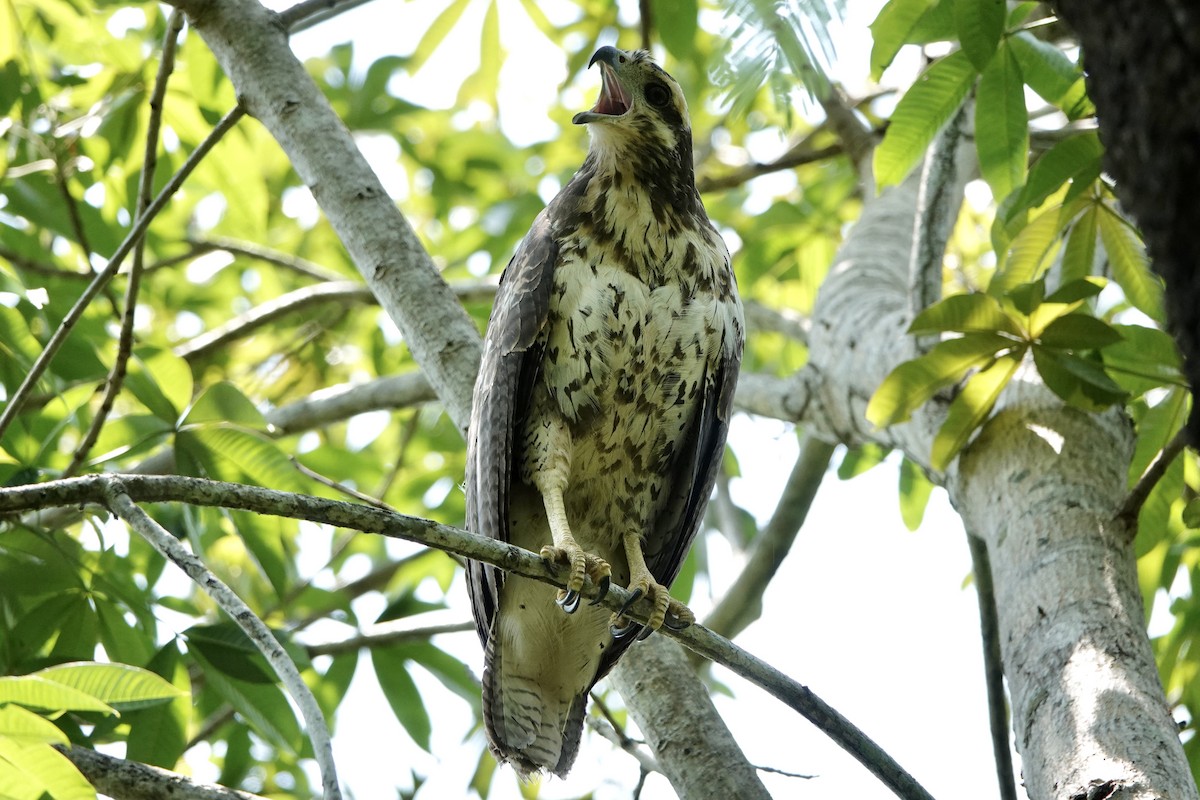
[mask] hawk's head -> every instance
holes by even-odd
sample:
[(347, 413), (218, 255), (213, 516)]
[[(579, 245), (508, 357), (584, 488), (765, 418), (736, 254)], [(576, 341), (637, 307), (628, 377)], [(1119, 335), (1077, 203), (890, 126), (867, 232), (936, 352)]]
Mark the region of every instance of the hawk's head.
[(624, 152), (654, 150), (678, 153), (685, 148), (689, 160), (691, 152), (691, 130), (685, 98), (679, 84), (653, 61), (647, 51), (622, 51), (610, 45), (597, 50), (588, 65), (601, 65), (602, 87), (600, 98), (591, 110), (577, 113), (572, 121), (576, 124), (590, 124), (594, 144)]

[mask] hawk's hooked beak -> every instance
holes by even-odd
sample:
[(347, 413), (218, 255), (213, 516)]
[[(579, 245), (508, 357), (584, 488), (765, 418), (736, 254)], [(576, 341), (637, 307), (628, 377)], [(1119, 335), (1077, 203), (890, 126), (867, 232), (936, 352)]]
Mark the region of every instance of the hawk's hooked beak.
[(582, 124), (621, 116), (628, 112), (632, 101), (631, 95), (621, 83), (617, 73), (617, 66), (627, 59), (623, 54), (613, 46), (606, 46), (597, 50), (589, 63), (589, 67), (598, 62), (601, 66), (602, 86), (600, 97), (595, 105), (591, 110), (577, 113), (573, 119), (573, 124)]

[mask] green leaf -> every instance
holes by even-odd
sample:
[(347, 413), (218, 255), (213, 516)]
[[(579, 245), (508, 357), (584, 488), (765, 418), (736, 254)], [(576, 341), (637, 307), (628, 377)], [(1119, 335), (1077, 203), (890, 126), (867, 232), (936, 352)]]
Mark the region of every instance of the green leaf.
[(657, 30), (667, 51), (676, 59), (682, 61), (690, 59), (695, 51), (695, 40), (698, 16), (698, 4), (696, 0), (651, 0), (650, 6)]
[(984, 293), (973, 292), (948, 296), (920, 312), (908, 328), (908, 333), (915, 335), (927, 335), (945, 332), (1005, 332), (1017, 337), (1022, 336), (1020, 326), (1005, 312), (996, 298)]
[(1084, 278), (1092, 273), (1095, 262), (1098, 211), (1094, 203), (1077, 218), (1071, 228), (1061, 262), (1061, 278), (1065, 282)]
[(984, 70), (992, 59), (1004, 29), (1006, 13), (1006, 0), (954, 0), (954, 11), (955, 21), (962, 47), (978, 70)]
[(1039, 373), (1048, 387), (1067, 403), (1089, 412), (1098, 412), (1126, 398), (1126, 393), (1095, 363), (1078, 355), (1035, 345), (1033, 349), (1034, 361)]
[(1044, 211), (1022, 229), (1012, 241), (1001, 261), (988, 286), (988, 294), (1003, 295), (1022, 285), (1033, 283), (1042, 277), (1049, 265), (1051, 256), (1064, 224), (1060, 213), (1060, 208), (1056, 206)]
[(1137, 437), (1128, 472), (1128, 484), (1131, 489), (1172, 439), (1185, 422), (1188, 409), (1188, 392), (1181, 387), (1176, 387), (1170, 391), (1156, 404), (1149, 407), (1137, 422)]
[(397, 719), (416, 744), (426, 751), (430, 751), (431, 721), (420, 693), (408, 671), (408, 659), (405, 653), (394, 648), (376, 648), (371, 651), (372, 662), (381, 688)]
[(201, 653), (209, 663), (231, 677), (243, 682), (274, 684), (277, 680), (277, 676), (262, 654), (241, 628), (232, 623), (219, 623), (193, 626), (183, 633), (190, 649)]
[(119, 710), (142, 708), (178, 697), (181, 691), (153, 673), (140, 668), (123, 664), (104, 664), (92, 662), (75, 662), (50, 667), (33, 674), (85, 693)]
[(147, 409), (166, 422), (174, 424), (190, 401), (193, 387), (191, 370), (186, 361), (167, 350), (152, 348), (139, 348), (129, 362), (126, 383), (130, 390)]
[(251, 683), (233, 678), (207, 661), (200, 652), (193, 655), (204, 671), (206, 685), (222, 697), (251, 724), (256, 733), (282, 749), (293, 754), (299, 752), (304, 741), (299, 723), (291, 706), (280, 688), (271, 683)]
[(1182, 513), (1182, 518), (1185, 525), (1189, 528), (1193, 529), (1200, 528), (1200, 498), (1194, 498), (1186, 504)]
[(1006, 219), (1011, 222), (1018, 214), (1040, 205), (1052, 194), (1060, 189), (1067, 181), (1085, 178), (1090, 180), (1099, 174), (1103, 148), (1096, 133), (1090, 131), (1070, 136), (1057, 143), (1033, 164), (1029, 172), (1029, 178), (1013, 205), (1007, 209)]
[(932, 64), (919, 78), (898, 103), (883, 139), (874, 154), (874, 172), (879, 189), (900, 183), (920, 160), (935, 137), (961, 106), (969, 91), (977, 73), (969, 58), (960, 50)]
[(1032, 90), (1048, 103), (1057, 106), (1064, 100), (1083, 76), (1078, 66), (1054, 44), (1040, 40), (1027, 31), (1022, 31), (1008, 37), (1008, 45), (1020, 66), (1024, 80)]
[(1015, 373), (1021, 362), (1021, 356), (1014, 354), (999, 357), (992, 365), (971, 377), (949, 407), (945, 421), (935, 437), (931, 454), (931, 465), (935, 470), (945, 471), (967, 442), (974, 431), (980, 427), (990, 414), (998, 397)]
[(899, 499), (902, 520), (909, 531), (915, 531), (919, 529), (934, 486), (922, 468), (907, 458), (901, 461), (899, 476)]
[(65, 745), (69, 743), (67, 736), (55, 725), (43, 717), (16, 704), (0, 705), (0, 738), (6, 737), (26, 743), (36, 742)]
[(46, 796), (54, 800), (95, 800), (96, 793), (94, 789), (67, 758), (48, 744), (36, 743), (24, 743), (18, 740), (0, 736), (0, 796), (34, 800), (45, 800)]
[(452, 691), (477, 708), (480, 702), (480, 684), (468, 667), (456, 658), (428, 641), (416, 641), (397, 645), (394, 649), (435, 676), (443, 686)]
[(837, 472), (839, 479), (846, 480), (857, 476), (866, 472), (884, 461), (892, 449), (878, 444), (869, 442), (859, 446), (847, 449)]
[(1122, 337), (1120, 333), (1106, 322), (1088, 315), (1071, 313), (1058, 318), (1049, 323), (1039, 336), (1040, 344), (1044, 346), (1077, 350), (1101, 348), (1121, 341)]
[(991, 332), (976, 332), (938, 343), (921, 357), (901, 364), (886, 377), (869, 402), (865, 418), (880, 428), (908, 420), (912, 413), (940, 390), (960, 381), (968, 371), (989, 361), (999, 352), (1013, 348), (1017, 344), (1010, 338)]
[(176, 436), (176, 445), (202, 464), (208, 478), (266, 486), (285, 491), (302, 491), (304, 487), (296, 470), (277, 443), (256, 432), (237, 427), (216, 424), (191, 427)]
[(117, 713), (114, 708), (86, 692), (34, 674), (34, 675), (0, 677), (0, 703), (15, 703), (32, 709), (50, 712), (71, 711), (93, 711), (109, 714)]
[(1186, 385), (1181, 372), (1181, 363), (1175, 342), (1170, 335), (1159, 329), (1130, 325), (1115, 325), (1115, 329), (1121, 334), (1121, 341), (1104, 348), (1101, 354), (1108, 372), (1121, 387), (1136, 396), (1160, 387), (1182, 387)]
[(498, 6), (496, 0), (492, 0), (488, 5), (484, 16), (479, 47), (480, 67), (464, 81), (460, 88), (458, 102), (460, 106), (465, 106), (472, 101), (481, 101), (496, 109), (499, 75), (503, 61), (503, 53), (500, 38)]
[(459, 21), (471, 0), (452, 0), (430, 25), (425, 32), (409, 59), (409, 71), (415, 75), (421, 68)]
[(1151, 272), (1143, 244), (1130, 226), (1121, 219), (1109, 207), (1103, 206), (1098, 217), (1100, 237), (1105, 249), (1114, 280), (1120, 286), (1129, 302), (1140, 311), (1160, 324), (1164, 321), (1162, 298), (1163, 291), (1160, 279)]
[(909, 41), (909, 35), (920, 19), (934, 4), (934, 0), (890, 0), (881, 10), (870, 26), (873, 40), (873, 45), (870, 58), (871, 77), (875, 82), (880, 79), (884, 70), (889, 66), (902, 46)]
[(233, 385), (227, 382), (217, 382), (205, 389), (188, 410), (181, 421), (181, 425), (186, 426), (208, 423), (229, 423), (255, 429), (264, 430), (267, 426), (263, 415), (245, 395)]
[(147, 666), (174, 686), (180, 693), (174, 700), (160, 705), (128, 713), (123, 718), (131, 726), (126, 745), (126, 759), (172, 769), (187, 749), (188, 731), (193, 709), (188, 672), (176, 641), (172, 640), (157, 652)]
[[(1024, 96), (1024, 86), (1019, 66), (1007, 45), (1002, 45), (983, 71), (977, 90), (975, 108), (976, 147), (983, 176), (992, 189), (994, 197), (1001, 199), (1025, 183), (1029, 148), (1028, 117)], [(980, 5), (990, 5), (992, 0), (981, 0)]]

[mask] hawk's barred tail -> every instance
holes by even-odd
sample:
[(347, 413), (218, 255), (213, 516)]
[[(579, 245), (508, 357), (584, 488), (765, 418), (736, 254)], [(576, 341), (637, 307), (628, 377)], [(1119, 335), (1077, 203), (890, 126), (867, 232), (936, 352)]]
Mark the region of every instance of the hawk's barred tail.
[(511, 763), (524, 780), (545, 769), (565, 778), (576, 757), (580, 741), (587, 698), (586, 693), (576, 696), (568, 705), (557, 698), (546, 697), (543, 689), (535, 678), (506, 673), (496, 642), (500, 637), (494, 635), (489, 638), (485, 655), (485, 668), (482, 683), (484, 722), (493, 753), (499, 761)]

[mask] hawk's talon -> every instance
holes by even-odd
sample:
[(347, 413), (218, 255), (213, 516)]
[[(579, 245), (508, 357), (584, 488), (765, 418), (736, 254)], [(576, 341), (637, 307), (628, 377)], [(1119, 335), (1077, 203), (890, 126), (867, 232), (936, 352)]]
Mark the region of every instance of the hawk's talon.
[(598, 603), (606, 593), (611, 582), (610, 566), (603, 558), (585, 551), (573, 543), (567, 546), (546, 545), (541, 548), (539, 555), (547, 565), (553, 567), (560, 565), (568, 568), (566, 587), (559, 592), (556, 602), (567, 613), (574, 613), (580, 605), (581, 591), (588, 578), (597, 586), (598, 597), (592, 604)]
[(616, 616), (621, 617), (625, 615), (645, 593), (641, 587), (633, 589), (629, 598), (621, 607)]
[(610, 624), (610, 633), (615, 640), (619, 640), (629, 635), (642, 626), (638, 623), (632, 620), (624, 620), (624, 624), (619, 627), (617, 623), (622, 620), (618, 614)]
[(581, 596), (579, 592), (572, 590), (560, 590), (556, 598), (556, 602), (567, 614), (573, 614), (578, 609)]
[(598, 584), (596, 597), (588, 603), (592, 606), (600, 605), (606, 596), (611, 586), (611, 578), (608, 574), (601, 578)]
[(674, 631), (682, 631), (691, 626), (694, 622), (694, 618), (690, 619), (682, 618), (673, 614), (669, 613), (664, 619), (663, 625), (668, 628)]

